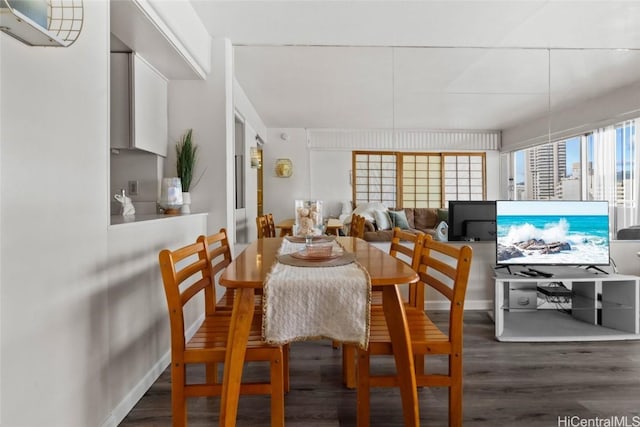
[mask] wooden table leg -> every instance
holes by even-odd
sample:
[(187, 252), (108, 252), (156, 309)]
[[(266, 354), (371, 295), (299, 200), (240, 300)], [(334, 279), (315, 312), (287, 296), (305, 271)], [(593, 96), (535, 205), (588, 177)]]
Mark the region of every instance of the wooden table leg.
[(234, 303), (227, 344), (227, 350), (225, 358), (219, 425), (223, 427), (230, 427), (236, 425), (237, 412), (242, 374), (249, 333), (254, 313), (254, 296), (255, 292), (253, 288), (241, 288), (236, 290), (236, 297)]
[(404, 426), (418, 427), (420, 423), (419, 418), (419, 410), (416, 379), (414, 365), (414, 361), (409, 332), (404, 306), (397, 286), (383, 286), (383, 308), (393, 348), (402, 401), (404, 420)]

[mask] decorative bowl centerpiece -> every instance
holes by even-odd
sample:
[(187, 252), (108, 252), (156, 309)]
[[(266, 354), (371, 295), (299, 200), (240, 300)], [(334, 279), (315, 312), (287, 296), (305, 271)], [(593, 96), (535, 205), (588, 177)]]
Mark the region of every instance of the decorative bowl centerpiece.
[(311, 236), (323, 234), (322, 200), (295, 200), (295, 217), (294, 236)]

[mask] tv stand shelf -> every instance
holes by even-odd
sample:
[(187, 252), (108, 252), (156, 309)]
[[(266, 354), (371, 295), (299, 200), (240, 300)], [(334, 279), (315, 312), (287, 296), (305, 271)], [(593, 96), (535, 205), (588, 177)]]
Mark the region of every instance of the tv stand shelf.
[(599, 273), (576, 267), (545, 267), (540, 269), (550, 273), (552, 277), (518, 275), (524, 268), (512, 266), (511, 273), (505, 270), (495, 270), (495, 303), (494, 307), (495, 337), (500, 341), (543, 342), (550, 341), (587, 341), (640, 339), (640, 301), (639, 292), (640, 278), (636, 276)]

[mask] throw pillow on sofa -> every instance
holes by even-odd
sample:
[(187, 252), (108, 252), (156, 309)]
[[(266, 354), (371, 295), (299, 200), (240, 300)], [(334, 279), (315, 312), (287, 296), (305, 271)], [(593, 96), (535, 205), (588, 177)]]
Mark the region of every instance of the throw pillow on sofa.
[(375, 222), (378, 230), (388, 230), (392, 229), (392, 223), (389, 214), (386, 210), (374, 210), (374, 216)]
[(448, 220), (448, 209), (446, 208), (441, 208), (437, 209), (437, 214), (438, 220), (439, 222), (443, 221), (447, 222)]
[(409, 229), (410, 227), (409, 226), (407, 217), (404, 211), (388, 211), (393, 227), (398, 227), (401, 229)]
[(365, 219), (372, 223), (375, 222), (374, 213), (377, 210), (385, 210), (386, 206), (380, 202), (364, 202), (357, 205), (352, 214), (357, 214), (361, 216), (365, 217)]

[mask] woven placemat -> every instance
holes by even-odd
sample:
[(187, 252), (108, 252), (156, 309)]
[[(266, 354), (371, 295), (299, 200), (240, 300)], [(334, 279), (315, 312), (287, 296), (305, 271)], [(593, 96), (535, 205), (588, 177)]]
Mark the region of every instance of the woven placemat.
[(356, 258), (354, 253), (346, 252), (344, 254), (336, 258), (325, 260), (308, 260), (296, 258), (289, 254), (277, 256), (278, 262), (288, 265), (300, 267), (332, 267), (346, 265), (354, 262)]

